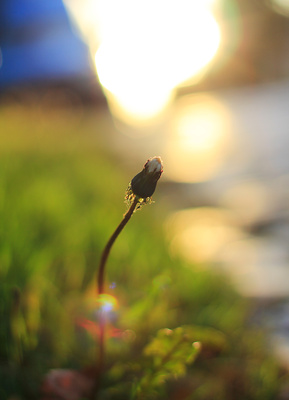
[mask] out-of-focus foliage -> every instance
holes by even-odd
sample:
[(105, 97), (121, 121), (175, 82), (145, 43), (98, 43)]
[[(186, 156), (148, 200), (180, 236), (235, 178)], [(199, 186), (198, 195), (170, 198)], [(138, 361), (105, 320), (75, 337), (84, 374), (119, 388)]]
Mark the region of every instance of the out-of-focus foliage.
[(157, 395), (157, 389), (163, 385), (169, 379), (176, 379), (185, 374), (186, 372), (186, 366), (191, 364), (195, 360), (200, 348), (200, 342), (194, 342), (196, 337), (193, 329), (189, 329), (185, 327), (179, 327), (173, 330), (169, 329), (162, 329), (158, 331), (157, 335), (144, 349), (144, 355), (151, 357), (151, 365), (147, 369), (139, 383), (136, 387), (135, 396), (138, 398), (143, 398), (149, 395)]
[[(53, 368), (68, 368), (83, 369), (94, 364), (97, 351), (96, 289), (95, 276), (101, 251), (106, 241), (119, 222), (125, 209), (123, 196), (127, 185), (135, 171), (123, 171), (105, 146), (103, 139), (111, 127), (107, 123), (106, 116), (63, 112), (59, 113), (36, 110), (1, 108), (0, 113), (0, 275), (1, 279), (0, 298), (0, 399), (18, 395), (20, 399), (41, 399), (40, 388), (44, 374)], [(157, 203), (137, 212), (116, 243), (108, 262), (107, 289), (118, 306), (109, 312), (107, 330), (107, 369), (99, 394), (100, 399), (237, 399), (278, 399), (287, 380), (287, 375), (267, 353), (266, 343), (261, 333), (249, 327), (250, 305), (235, 294), (221, 276), (189, 266), (181, 260), (170, 258), (162, 232), (162, 201), (160, 184), (157, 195)]]

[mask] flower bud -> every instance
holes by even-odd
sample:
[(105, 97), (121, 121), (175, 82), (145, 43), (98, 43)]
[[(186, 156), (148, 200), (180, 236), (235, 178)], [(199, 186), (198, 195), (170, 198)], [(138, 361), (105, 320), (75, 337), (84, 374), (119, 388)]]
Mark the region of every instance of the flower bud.
[(163, 171), (163, 166), (161, 158), (159, 156), (148, 159), (143, 168), (143, 170), (134, 177), (131, 182), (131, 189), (134, 194), (140, 198), (144, 198), (145, 199), (152, 196), (155, 190), (157, 182), (159, 179)]

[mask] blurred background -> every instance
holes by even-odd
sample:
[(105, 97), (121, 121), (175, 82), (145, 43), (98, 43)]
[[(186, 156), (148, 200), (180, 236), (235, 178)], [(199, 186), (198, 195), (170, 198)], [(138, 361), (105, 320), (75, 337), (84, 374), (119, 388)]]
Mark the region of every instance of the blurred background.
[[(46, 174), (50, 167), (46, 152), (69, 150), (69, 178), (62, 176), (69, 181), (85, 163), (83, 177), (78, 176), (79, 186), (74, 182), (76, 193), (81, 191), (82, 178), (93, 186), (97, 182), (99, 192), (111, 185), (101, 204), (103, 208), (111, 195), (116, 196), (124, 177), (115, 185), (113, 175), (106, 175), (113, 165), (131, 179), (149, 157), (160, 154), (164, 163), (164, 173), (157, 193), (156, 215), (161, 215), (161, 232), (172, 259), (180, 259), (195, 268), (221, 274), (241, 297), (254, 302), (252, 320), (270, 332), (271, 347), (284, 363), (289, 364), (289, 156), (289, 0), (191, 0), (138, 2), (134, 0), (52, 0), (45, 2), (22, 0), (2, 0), (0, 7), (0, 107), (3, 179), (10, 188), (12, 176), (16, 180), (13, 195), (17, 201), (19, 189), (25, 196), (14, 210), (31, 201), (28, 215), (44, 229), (43, 241), (51, 222), (42, 219), (42, 209), (37, 202), (50, 184), (52, 193), (58, 193), (60, 205), (56, 224), (65, 223), (66, 209), (61, 201), (70, 202), (60, 180), (56, 183)], [(94, 269), (87, 273), (82, 251), (70, 253), (70, 246), (81, 246), (71, 233), (65, 264), (83, 263), (83, 282), (89, 282)], [(25, 192), (25, 184), (41, 164), (29, 162), (36, 155), (46, 162), (43, 174), (30, 194)], [(98, 250), (113, 228), (112, 220), (105, 225), (100, 213), (96, 219), (101, 227), (89, 227), (102, 239), (95, 245)], [(13, 253), (8, 242), (2, 249), (2, 277), (7, 279)], [(25, 260), (42, 263), (45, 270), (51, 257), (57, 265), (57, 249), (53, 258), (49, 252), (38, 254), (37, 262), (27, 253)], [(93, 239), (85, 237), (88, 221), (85, 226), (74, 227), (89, 248), (93, 248)], [(16, 287), (21, 286), (16, 268), (10, 278)], [(49, 192), (46, 201), (49, 210), (57, 206)], [(88, 154), (98, 159), (93, 174)], [(123, 257), (129, 252), (126, 244), (117, 254)], [(6, 223), (16, 229), (12, 212)], [(123, 210), (113, 204), (115, 219)], [(33, 229), (25, 225), (26, 235), (33, 237)], [(62, 161), (51, 169), (57, 176)], [(37, 296), (31, 296), (35, 314)], [(88, 192), (83, 199), (85, 206), (90, 201)], [(24, 232), (19, 228), (13, 240)], [(35, 287), (36, 278), (26, 287)], [(72, 215), (77, 215), (76, 199)], [(106, 209), (105, 217), (113, 219)], [(37, 247), (43, 244), (40, 236)], [(78, 158), (79, 149), (84, 153)]]

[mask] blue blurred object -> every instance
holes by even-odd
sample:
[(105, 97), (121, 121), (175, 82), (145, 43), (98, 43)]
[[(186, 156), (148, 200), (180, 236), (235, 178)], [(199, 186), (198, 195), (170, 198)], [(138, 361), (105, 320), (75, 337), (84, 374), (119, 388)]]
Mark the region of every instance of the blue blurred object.
[(1, 0), (0, 5), (0, 89), (38, 83), (43, 83), (69, 81), (76, 79), (84, 79), (94, 75), (88, 47), (75, 33), (73, 29), (62, 0), (49, 0), (45, 1), (33, 0)]

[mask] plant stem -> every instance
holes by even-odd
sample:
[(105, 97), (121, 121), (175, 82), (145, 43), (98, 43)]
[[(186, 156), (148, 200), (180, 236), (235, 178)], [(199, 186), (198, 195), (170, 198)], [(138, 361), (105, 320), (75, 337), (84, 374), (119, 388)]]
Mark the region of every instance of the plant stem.
[(123, 219), (114, 232), (108, 241), (102, 253), (98, 273), (97, 281), (98, 293), (99, 295), (103, 294), (104, 290), (104, 275), (106, 263), (108, 257), (112, 246), (119, 235), (131, 217), (140, 199), (136, 196), (130, 207), (123, 217)]
[[(131, 217), (139, 201), (139, 197), (135, 196), (133, 201), (129, 209), (124, 215), (122, 220), (108, 241), (102, 253), (99, 266), (97, 278), (97, 285), (98, 295), (102, 295), (104, 292), (104, 286), (105, 268), (108, 257), (111, 249), (115, 241)], [(96, 369), (96, 380), (92, 398), (95, 399), (98, 391), (101, 377), (104, 369), (105, 353), (105, 329), (106, 325), (105, 312), (102, 310), (100, 310), (99, 319), (99, 348), (98, 361)]]

